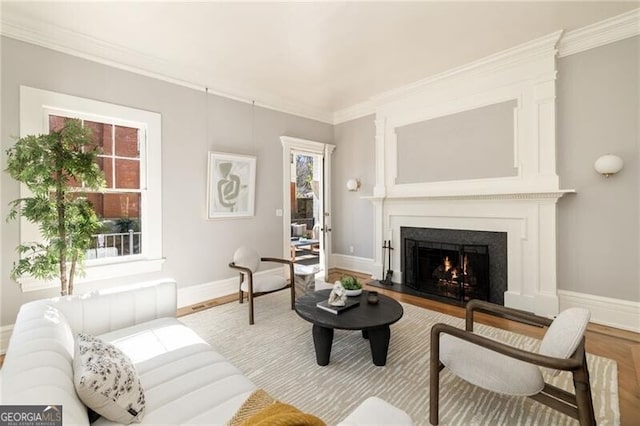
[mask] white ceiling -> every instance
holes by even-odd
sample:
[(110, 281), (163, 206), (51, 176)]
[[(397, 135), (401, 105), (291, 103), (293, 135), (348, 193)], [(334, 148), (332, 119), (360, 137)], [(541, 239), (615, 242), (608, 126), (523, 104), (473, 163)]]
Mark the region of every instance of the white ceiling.
[(178, 81), (244, 100), (321, 119), (364, 102), (377, 95), (561, 29), (569, 31), (639, 7), (640, 2), (576, 2), (505, 2), (451, 1), (443, 2), (241, 2), (3, 2), (1, 10), (2, 33), (64, 51)]

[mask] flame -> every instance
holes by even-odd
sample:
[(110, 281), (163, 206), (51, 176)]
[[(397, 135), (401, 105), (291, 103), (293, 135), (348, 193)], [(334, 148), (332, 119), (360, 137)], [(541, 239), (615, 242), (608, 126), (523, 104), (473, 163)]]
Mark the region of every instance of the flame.
[(445, 272), (447, 272), (451, 269), (452, 265), (450, 260), (449, 259), (447, 255), (444, 259), (443, 263), (444, 269), (445, 267)]
[(468, 258), (466, 254), (465, 253), (463, 260), (463, 271), (464, 275), (467, 275), (468, 263)]

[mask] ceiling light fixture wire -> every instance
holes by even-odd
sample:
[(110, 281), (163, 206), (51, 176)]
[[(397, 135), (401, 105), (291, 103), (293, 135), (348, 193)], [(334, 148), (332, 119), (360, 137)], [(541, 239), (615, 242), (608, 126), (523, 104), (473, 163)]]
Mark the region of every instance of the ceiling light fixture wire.
[(209, 111), (208, 102), (208, 87), (205, 87), (205, 139), (207, 144), (209, 144), (209, 116), (208, 109)]

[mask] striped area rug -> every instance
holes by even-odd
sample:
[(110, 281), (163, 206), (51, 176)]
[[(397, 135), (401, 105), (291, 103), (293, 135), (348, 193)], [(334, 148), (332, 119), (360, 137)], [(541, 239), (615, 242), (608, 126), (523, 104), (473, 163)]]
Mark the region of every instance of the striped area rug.
[[(403, 303), (404, 317), (391, 327), (391, 340), (386, 367), (377, 367), (372, 364), (369, 345), (359, 332), (335, 330), (330, 364), (324, 368), (316, 365), (310, 325), (289, 309), (288, 292), (284, 291), (259, 297), (255, 301), (256, 325), (248, 326), (248, 304), (230, 303), (180, 318), (240, 369), (258, 386), (276, 398), (322, 418), (329, 426), (338, 423), (368, 396), (378, 396), (409, 413), (416, 425), (428, 425), (429, 403), (429, 371), (430, 329), (433, 324), (443, 322), (464, 328), (464, 320)], [(440, 425), (575, 425), (577, 421), (528, 398), (503, 396), (477, 388), (451, 375), (446, 368), (441, 373), (441, 396)], [(602, 425), (619, 425), (617, 365), (611, 359), (588, 355), (597, 424)], [(477, 326), (478, 332), (522, 348), (537, 348), (538, 340), (487, 326)], [(570, 375), (562, 373), (550, 381), (568, 390), (573, 390)]]

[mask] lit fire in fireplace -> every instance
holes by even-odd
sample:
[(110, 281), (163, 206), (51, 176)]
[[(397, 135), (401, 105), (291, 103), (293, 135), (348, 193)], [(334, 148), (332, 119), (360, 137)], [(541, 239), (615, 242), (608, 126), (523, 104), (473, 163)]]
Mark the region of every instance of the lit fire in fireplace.
[(446, 256), (443, 261), (444, 271), (447, 272), (451, 269), (452, 265), (451, 261), (450, 261), (448, 256)]
[(439, 285), (447, 287), (449, 286), (456, 287), (465, 286), (463, 287), (475, 286), (477, 280), (474, 275), (473, 268), (470, 264), (468, 256), (465, 254), (462, 258), (461, 266), (456, 265), (454, 261), (451, 260), (449, 256), (445, 256), (442, 260), (442, 263), (433, 271), (432, 276), (438, 280)]
[(446, 242), (415, 240), (406, 237), (404, 241), (406, 251), (404, 261), (407, 272), (403, 271), (403, 278), (408, 286), (422, 292), (437, 296), (465, 302), (473, 298), (484, 300), (489, 300), (489, 251), (488, 246), (475, 244), (459, 244), (455, 242)]

